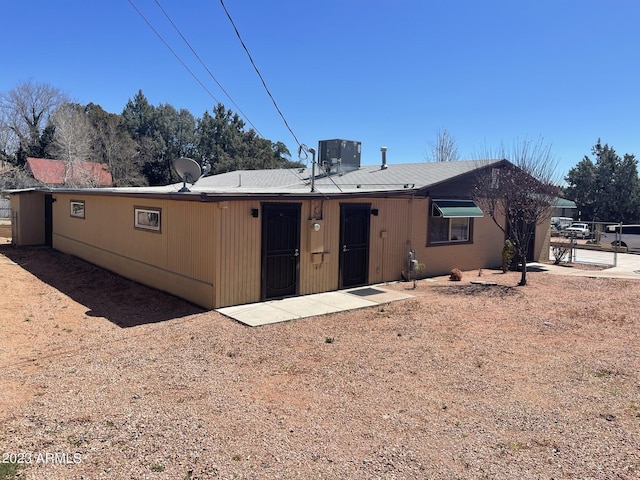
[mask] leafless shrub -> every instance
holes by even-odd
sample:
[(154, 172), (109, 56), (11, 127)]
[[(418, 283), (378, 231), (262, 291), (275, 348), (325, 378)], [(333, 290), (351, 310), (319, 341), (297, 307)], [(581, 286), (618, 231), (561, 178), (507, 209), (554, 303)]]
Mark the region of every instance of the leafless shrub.
[(554, 265), (558, 265), (564, 261), (568, 255), (571, 249), (570, 243), (566, 245), (554, 245), (552, 248), (552, 254), (554, 258)]

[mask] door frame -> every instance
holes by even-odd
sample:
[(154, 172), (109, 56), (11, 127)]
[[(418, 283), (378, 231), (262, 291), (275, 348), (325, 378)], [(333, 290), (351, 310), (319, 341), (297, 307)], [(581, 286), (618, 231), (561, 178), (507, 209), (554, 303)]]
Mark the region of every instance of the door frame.
[[(369, 278), (371, 221), (370, 223), (371, 207), (371, 203), (341, 203), (340, 206), (339, 259), (339, 289), (349, 288), (368, 284)], [(345, 235), (346, 215), (349, 210), (361, 210), (366, 211), (366, 236), (364, 263), (361, 267), (363, 268), (364, 281), (360, 283), (345, 285), (344, 278), (344, 272), (346, 247), (344, 235)]]
[[(295, 296), (299, 294), (300, 280), (300, 262), (301, 212), (302, 203), (294, 203), (275, 202), (271, 203), (261, 203), (262, 228), (261, 235), (261, 288), (260, 297), (262, 301), (272, 299), (283, 298), (291, 296)], [(294, 278), (294, 284), (293, 291), (282, 295), (278, 295), (268, 296), (268, 254), (267, 247), (268, 227), (271, 216), (283, 210), (294, 210), (297, 227), (293, 241), (291, 256), (296, 258), (293, 272)]]

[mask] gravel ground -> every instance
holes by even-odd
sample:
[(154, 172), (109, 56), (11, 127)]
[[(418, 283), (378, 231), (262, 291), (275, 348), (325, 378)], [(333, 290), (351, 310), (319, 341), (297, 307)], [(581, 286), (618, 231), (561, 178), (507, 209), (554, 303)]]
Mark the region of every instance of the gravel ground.
[[(640, 477), (640, 285), (639, 281), (568, 277), (530, 271), (527, 287), (516, 287), (520, 273), (484, 270), (482, 279), (498, 283), (494, 287), (471, 284), (479, 272), (464, 272), (463, 282), (450, 282), (445, 276), (418, 282), (412, 298), (383, 306), (256, 328), (245, 327), (215, 312), (206, 312), (178, 299), (141, 286), (54, 251), (4, 246), (0, 246), (0, 289), (2, 293), (0, 356), (3, 378), (0, 400), (0, 451), (4, 461), (25, 460), (17, 478), (40, 479), (482, 479), (631, 479)], [(399, 282), (387, 288), (405, 290), (413, 285)]]

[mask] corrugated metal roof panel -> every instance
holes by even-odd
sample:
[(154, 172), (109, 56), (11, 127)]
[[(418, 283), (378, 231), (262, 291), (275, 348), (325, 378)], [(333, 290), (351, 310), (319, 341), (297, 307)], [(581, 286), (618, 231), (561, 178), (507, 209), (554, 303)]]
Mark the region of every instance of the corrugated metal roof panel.
[[(478, 161), (431, 162), (389, 165), (385, 168), (378, 166), (364, 166), (357, 170), (329, 175), (316, 173), (314, 188), (321, 193), (397, 191), (405, 189), (422, 189), (471, 172), (478, 169), (502, 162), (502, 160), (480, 160)], [(225, 193), (235, 192), (258, 193), (303, 193), (311, 191), (311, 169), (247, 170), (237, 171), (201, 178), (189, 189), (194, 192), (212, 193), (216, 192)]]

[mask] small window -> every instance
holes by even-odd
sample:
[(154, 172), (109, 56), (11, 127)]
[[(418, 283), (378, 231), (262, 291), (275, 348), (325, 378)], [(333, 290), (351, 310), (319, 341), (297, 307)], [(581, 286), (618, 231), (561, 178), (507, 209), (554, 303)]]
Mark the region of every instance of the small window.
[(135, 228), (149, 230), (159, 232), (161, 231), (161, 209), (156, 208), (136, 207), (134, 209), (134, 224)]
[(435, 199), (431, 201), (430, 214), (428, 224), (428, 244), (463, 243), (468, 243), (472, 242), (472, 227), (473, 217), (481, 217), (484, 215), (482, 211), (472, 200), (458, 199)]
[(70, 200), (70, 216), (73, 217), (85, 219), (85, 202), (81, 200)]
[(428, 238), (430, 244), (444, 243), (471, 242), (470, 231), (471, 219), (467, 217), (449, 218), (435, 217), (431, 217), (429, 223), (429, 234)]
[(450, 241), (462, 241), (466, 242), (469, 241), (469, 228), (470, 218), (450, 218)]

